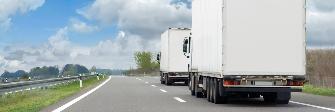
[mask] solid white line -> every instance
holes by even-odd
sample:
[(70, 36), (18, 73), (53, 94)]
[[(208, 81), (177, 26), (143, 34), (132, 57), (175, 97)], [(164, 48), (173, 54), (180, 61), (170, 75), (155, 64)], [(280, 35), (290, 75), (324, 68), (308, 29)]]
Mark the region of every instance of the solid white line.
[(335, 109), (331, 108), (324, 107), (310, 104), (302, 103), (300, 102), (290, 101), (290, 103), (293, 103), (306, 106), (312, 107), (325, 110), (334, 111), (335, 112)]
[(62, 106), (52, 111), (53, 112), (60, 112), (64, 110), (72, 105), (77, 102), (89, 95), (104, 85), (111, 79), (111, 76), (109, 76), (109, 78), (105, 81), (93, 89), (82, 95), (76, 98)]
[(160, 91), (164, 92), (168, 92), (166, 90), (160, 89)]
[(174, 97), (174, 99), (178, 101), (183, 103), (186, 102), (186, 101), (178, 97)]
[(153, 87), (158, 87), (155, 85), (150, 85)]

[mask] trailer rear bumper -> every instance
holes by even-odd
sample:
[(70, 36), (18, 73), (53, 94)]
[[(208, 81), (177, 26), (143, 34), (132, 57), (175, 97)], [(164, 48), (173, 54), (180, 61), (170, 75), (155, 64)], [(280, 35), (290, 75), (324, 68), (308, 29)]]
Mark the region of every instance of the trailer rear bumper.
[(227, 92), (302, 92), (302, 88), (298, 87), (224, 87), (224, 91)]
[(177, 76), (169, 76), (169, 80), (173, 81), (174, 82), (184, 82), (189, 80), (189, 76), (187, 75), (179, 75)]

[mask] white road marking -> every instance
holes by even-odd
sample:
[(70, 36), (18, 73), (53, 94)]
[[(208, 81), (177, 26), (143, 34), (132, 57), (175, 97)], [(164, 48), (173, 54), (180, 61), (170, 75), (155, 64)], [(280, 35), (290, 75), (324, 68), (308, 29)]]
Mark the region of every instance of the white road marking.
[(334, 111), (335, 112), (335, 109), (331, 108), (324, 107), (310, 104), (303, 103), (299, 102), (291, 101), (289, 102), (292, 103), (302, 105), (316, 108), (325, 110)]
[(153, 87), (158, 87), (155, 85), (150, 85)]
[(164, 92), (168, 92), (166, 90), (162, 89), (160, 89), (160, 91)]
[(82, 95), (76, 98), (62, 106), (52, 111), (53, 112), (60, 112), (64, 110), (72, 105), (77, 102), (89, 95), (104, 85), (111, 79), (111, 76), (109, 76), (109, 78), (105, 81), (93, 89)]
[(141, 81), (143, 79), (137, 79)]
[(145, 82), (147, 84), (150, 82)]
[(183, 103), (186, 102), (186, 101), (178, 97), (174, 97), (174, 99), (178, 101)]

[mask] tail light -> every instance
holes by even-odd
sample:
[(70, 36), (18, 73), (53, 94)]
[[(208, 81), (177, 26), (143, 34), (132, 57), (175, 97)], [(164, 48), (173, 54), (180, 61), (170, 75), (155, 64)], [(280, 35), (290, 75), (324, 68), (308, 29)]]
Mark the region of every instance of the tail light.
[(302, 81), (294, 81), (291, 80), (287, 81), (287, 86), (303, 86), (304, 84), (304, 82)]
[(240, 85), (240, 81), (235, 81), (229, 80), (225, 80), (224, 83), (224, 85)]

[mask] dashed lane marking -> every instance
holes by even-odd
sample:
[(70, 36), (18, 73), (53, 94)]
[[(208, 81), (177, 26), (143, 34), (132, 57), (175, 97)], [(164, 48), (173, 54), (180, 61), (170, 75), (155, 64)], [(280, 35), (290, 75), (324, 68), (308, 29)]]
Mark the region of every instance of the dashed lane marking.
[(174, 97), (174, 99), (182, 103), (186, 102), (186, 101), (178, 97)]

